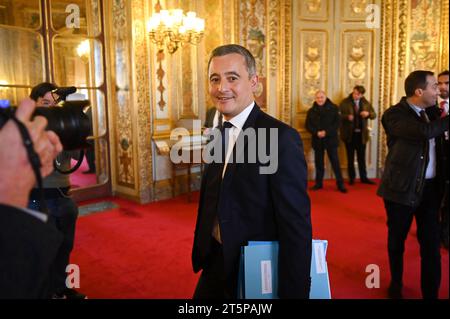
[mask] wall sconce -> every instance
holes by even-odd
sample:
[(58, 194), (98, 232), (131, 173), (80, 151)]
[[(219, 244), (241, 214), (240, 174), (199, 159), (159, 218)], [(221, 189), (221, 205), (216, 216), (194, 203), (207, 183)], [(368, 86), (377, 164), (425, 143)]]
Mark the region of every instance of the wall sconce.
[(90, 46), (89, 40), (84, 40), (76, 47), (77, 55), (81, 58), (84, 63), (88, 63), (89, 62)]
[(164, 44), (167, 48), (169, 53), (172, 54), (181, 46), (187, 43), (196, 45), (200, 42), (203, 36), (205, 27), (205, 20), (197, 17), (195, 12), (187, 12), (185, 16), (182, 9), (176, 9), (172, 10), (162, 10), (159, 12), (153, 14), (147, 23), (147, 28), (151, 41), (157, 44), (159, 50), (164, 50)]

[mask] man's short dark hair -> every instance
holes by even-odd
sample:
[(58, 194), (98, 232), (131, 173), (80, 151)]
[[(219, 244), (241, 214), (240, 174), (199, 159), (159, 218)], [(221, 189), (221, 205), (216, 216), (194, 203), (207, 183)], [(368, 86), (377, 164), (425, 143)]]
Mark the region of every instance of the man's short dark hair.
[(364, 87), (365, 86), (359, 85), (355, 85), (357, 86), (354, 86), (353, 90), (355, 90), (359, 92), (360, 94), (364, 95), (366, 91)]
[(29, 97), (35, 101), (37, 101), (39, 97), (44, 97), (46, 93), (47, 93), (56, 89), (57, 89), (57, 86), (55, 84), (47, 82), (43, 82), (39, 84), (32, 88), (32, 90)]
[(242, 46), (235, 44), (230, 44), (226, 45), (220, 46), (213, 50), (210, 56), (208, 63), (208, 71), (212, 58), (222, 56), (235, 53), (240, 55), (244, 57), (246, 62), (247, 70), (250, 76), (256, 75), (256, 62), (254, 57), (249, 50)]
[(446, 70), (442, 71), (442, 72), (438, 74), (438, 78), (442, 76), (449, 76), (449, 70)]
[(407, 97), (410, 97), (415, 95), (415, 91), (418, 89), (426, 89), (428, 83), (427, 82), (427, 77), (430, 76), (434, 76), (434, 73), (430, 71), (421, 70), (417, 70), (410, 73), (405, 80), (405, 92)]

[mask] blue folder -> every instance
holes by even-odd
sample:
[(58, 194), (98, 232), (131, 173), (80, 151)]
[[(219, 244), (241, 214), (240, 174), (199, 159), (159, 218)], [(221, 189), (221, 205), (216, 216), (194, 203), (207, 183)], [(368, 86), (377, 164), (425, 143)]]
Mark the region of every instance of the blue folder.
[[(240, 268), (238, 282), (238, 298), (247, 299), (277, 299), (278, 283), (278, 242), (274, 241), (250, 241), (247, 246), (241, 248)], [(331, 299), (331, 295), (326, 257), (327, 244), (327, 240), (313, 240), (312, 244), (311, 277), (311, 282), (310, 299)]]

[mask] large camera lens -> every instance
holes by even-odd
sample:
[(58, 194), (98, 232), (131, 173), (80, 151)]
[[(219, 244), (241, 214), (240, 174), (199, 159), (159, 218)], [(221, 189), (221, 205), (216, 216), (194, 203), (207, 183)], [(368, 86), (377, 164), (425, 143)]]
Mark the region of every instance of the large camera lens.
[(87, 137), (92, 135), (92, 123), (88, 116), (84, 113), (84, 109), (91, 104), (88, 100), (82, 101), (65, 101), (62, 107), (57, 106), (53, 107), (37, 107), (34, 115), (40, 115), (45, 117), (48, 121), (47, 130), (53, 130), (59, 137), (63, 146), (64, 150), (73, 150), (85, 148), (90, 146), (87, 142)]

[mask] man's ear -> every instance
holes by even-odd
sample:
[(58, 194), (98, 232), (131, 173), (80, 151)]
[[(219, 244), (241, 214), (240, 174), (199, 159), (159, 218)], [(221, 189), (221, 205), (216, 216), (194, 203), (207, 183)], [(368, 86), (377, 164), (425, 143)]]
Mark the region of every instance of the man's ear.
[(420, 97), (421, 96), (423, 95), (423, 89), (419, 88), (416, 88), (415, 93), (415, 95)]
[(259, 81), (258, 75), (255, 75), (251, 76), (250, 80), (253, 92), (257, 89), (257, 85)]

